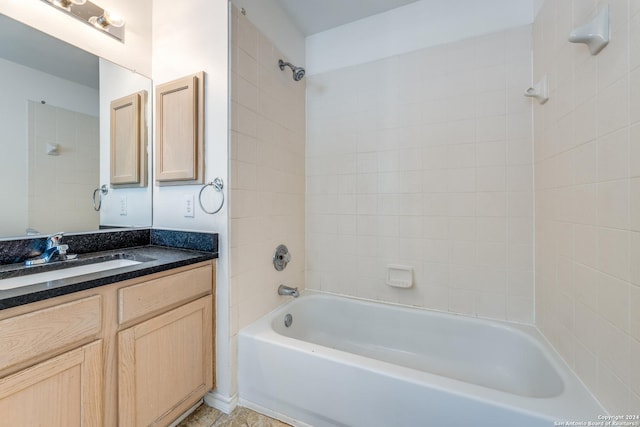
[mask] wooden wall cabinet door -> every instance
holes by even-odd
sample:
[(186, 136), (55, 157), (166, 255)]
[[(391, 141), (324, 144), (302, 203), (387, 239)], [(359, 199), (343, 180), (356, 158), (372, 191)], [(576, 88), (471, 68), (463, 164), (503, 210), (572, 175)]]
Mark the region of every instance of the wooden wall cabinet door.
[(179, 185), (204, 183), (204, 73), (200, 72), (156, 87), (156, 159), (156, 180), (161, 185)]
[(146, 122), (146, 103), (147, 95), (146, 91), (141, 91), (113, 101), (112, 100), (110, 108), (110, 181), (113, 187), (145, 187), (147, 183)]
[(92, 343), (68, 352), (6, 377), (0, 379), (0, 427), (29, 426), (66, 427), (103, 427), (102, 376), (102, 341), (98, 340)]
[(167, 426), (198, 401), (213, 386), (213, 355), (211, 343), (213, 339), (212, 316), (212, 296), (206, 296), (161, 315), (157, 316), (118, 333), (118, 407), (120, 427), (149, 426)]

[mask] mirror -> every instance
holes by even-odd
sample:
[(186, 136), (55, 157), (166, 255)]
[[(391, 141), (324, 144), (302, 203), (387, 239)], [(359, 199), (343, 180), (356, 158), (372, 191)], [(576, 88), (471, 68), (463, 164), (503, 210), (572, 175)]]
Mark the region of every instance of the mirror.
[[(150, 113), (152, 85), (151, 80), (0, 14), (0, 121), (2, 132), (0, 139), (0, 198), (2, 205), (0, 212), (0, 238), (53, 233), (94, 231), (101, 228), (150, 226), (152, 222), (151, 185), (126, 188), (110, 186), (110, 113), (111, 101), (139, 92), (148, 93), (143, 106), (143, 158), (150, 167), (151, 118)], [(94, 207), (94, 191), (104, 185), (107, 192), (97, 191)], [(153, 182), (148, 175), (145, 182)]]

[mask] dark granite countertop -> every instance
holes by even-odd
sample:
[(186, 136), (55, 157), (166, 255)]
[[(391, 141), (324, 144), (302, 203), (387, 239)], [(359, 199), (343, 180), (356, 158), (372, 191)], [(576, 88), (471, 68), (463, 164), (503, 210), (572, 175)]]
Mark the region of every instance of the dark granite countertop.
[[(96, 259), (104, 260), (125, 259), (141, 262), (138, 264), (29, 285), (6, 290), (0, 290), (0, 310), (106, 285), (217, 258), (217, 235), (213, 234), (154, 230), (142, 230), (142, 238), (140, 231), (111, 233), (96, 235), (82, 235), (65, 237), (71, 248), (79, 248), (73, 252), (80, 254), (76, 260), (57, 262), (34, 267), (24, 268), (22, 262), (0, 265), (0, 280), (19, 276), (95, 263)], [(35, 246), (31, 240), (25, 243), (19, 242), (23, 247)], [(6, 246), (11, 245), (16, 246), (16, 241), (9, 241)]]
[[(115, 256), (141, 262), (139, 264), (93, 273), (87, 274), (5, 290), (0, 290), (0, 309), (4, 309), (106, 285), (204, 261), (216, 258), (215, 253), (149, 245), (145, 246), (107, 251), (91, 254), (90, 258)], [(0, 270), (0, 279), (16, 276), (15, 270), (4, 271)], [(70, 266), (75, 266), (77, 261), (81, 263), (89, 257), (79, 257), (78, 260), (64, 261)]]

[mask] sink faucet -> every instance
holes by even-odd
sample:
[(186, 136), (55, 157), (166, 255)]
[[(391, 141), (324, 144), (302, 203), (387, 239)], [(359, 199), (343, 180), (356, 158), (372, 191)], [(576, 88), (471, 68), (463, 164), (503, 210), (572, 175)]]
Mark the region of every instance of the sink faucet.
[(59, 232), (48, 237), (46, 243), (46, 250), (39, 257), (25, 261), (25, 266), (30, 266), (49, 263), (53, 257), (57, 255), (58, 258), (63, 261), (66, 260), (74, 259), (78, 256), (74, 254), (67, 254), (68, 245), (62, 243), (63, 232)]
[(295, 298), (299, 297), (299, 292), (297, 287), (293, 288), (282, 284), (278, 287), (278, 295), (291, 296)]

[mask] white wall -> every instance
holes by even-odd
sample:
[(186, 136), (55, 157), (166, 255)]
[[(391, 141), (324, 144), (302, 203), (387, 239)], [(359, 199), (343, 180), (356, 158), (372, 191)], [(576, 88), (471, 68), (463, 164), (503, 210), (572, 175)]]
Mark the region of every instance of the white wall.
[[(153, 39), (152, 43), (153, 79), (155, 85), (201, 71), (206, 72), (205, 100), (205, 181), (210, 181), (217, 177), (222, 177), (228, 185), (228, 1), (191, 0), (188, 7), (177, 7), (174, 0), (155, 0), (153, 4)], [(220, 257), (217, 262), (216, 357), (217, 397), (227, 402), (230, 397), (231, 381), (229, 342), (228, 237), (228, 202), (218, 214), (208, 216), (197, 205), (197, 196), (201, 186), (197, 185), (165, 187), (158, 187), (154, 182), (153, 205), (153, 226), (158, 227), (215, 232), (219, 233), (219, 249)], [(195, 218), (184, 218), (182, 211), (183, 198), (185, 194), (196, 196)], [(209, 191), (211, 198), (218, 196)]]
[(125, 44), (70, 16), (39, 0), (0, 0), (0, 12), (8, 16), (96, 55), (107, 59), (148, 76), (151, 76), (151, 8), (152, 0), (102, 0), (98, 3), (101, 7), (118, 12), (126, 21)]
[(277, 0), (232, 0), (232, 4), (239, 9), (245, 8), (246, 16), (249, 21), (284, 54), (285, 58), (281, 59), (294, 63), (297, 66), (304, 66), (305, 62), (305, 38), (302, 32), (297, 28), (281, 5)]
[[(112, 101), (142, 90), (147, 92), (146, 108), (147, 140), (147, 167), (150, 172), (152, 165), (152, 129), (153, 125), (151, 115), (153, 106), (152, 89), (152, 83), (149, 79), (101, 58), (99, 62), (100, 88), (100, 185), (105, 184), (109, 187), (109, 194), (103, 196), (102, 206), (100, 212), (100, 224), (111, 226), (150, 226), (152, 222), (152, 197), (153, 181), (149, 179), (146, 187), (130, 188), (113, 188), (109, 186), (110, 180), (110, 105)], [(126, 197), (127, 209), (127, 215), (120, 215), (120, 197)]]
[(533, 23), (533, 0), (459, 0), (453, 1), (431, 0), (420, 1), (307, 37), (306, 42), (306, 65), (309, 75), (376, 60), (395, 55), (488, 33)]
[(95, 90), (0, 58), (0, 73), (3, 77), (0, 81), (0, 115), (3, 125), (3, 153), (0, 157), (0, 182), (13, 184), (2, 186), (2, 200), (7, 200), (12, 209), (3, 209), (0, 219), (0, 236), (24, 235), (27, 224), (28, 167), (27, 162), (28, 116), (28, 100), (39, 102), (44, 100), (47, 104), (98, 117), (98, 94)]

